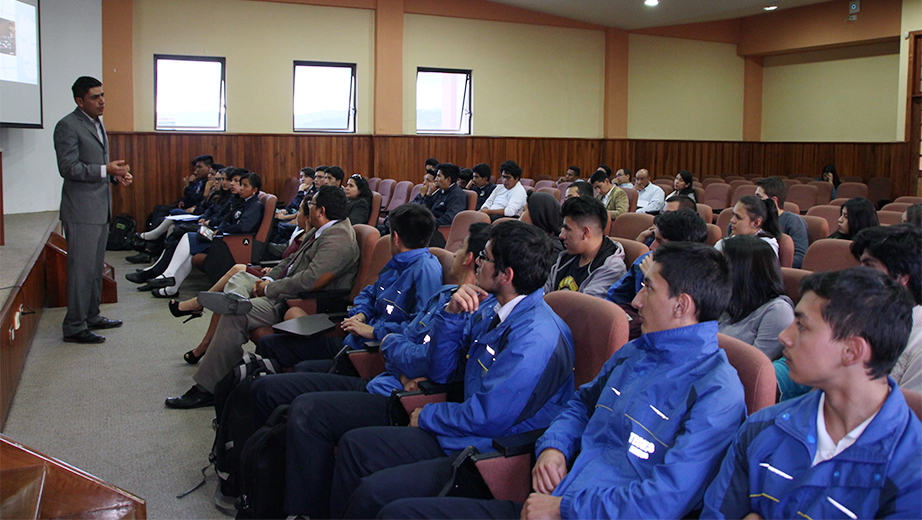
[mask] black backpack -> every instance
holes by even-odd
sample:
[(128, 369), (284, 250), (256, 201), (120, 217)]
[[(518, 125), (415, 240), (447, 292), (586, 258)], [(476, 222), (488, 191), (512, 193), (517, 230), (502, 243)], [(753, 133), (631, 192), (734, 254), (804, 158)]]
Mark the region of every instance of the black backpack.
[(272, 414), (265, 425), (257, 430), (247, 441), (241, 453), (239, 468), (239, 481), (242, 493), (237, 501), (238, 519), (287, 518), (283, 509), (285, 489), (287, 420), (288, 405), (281, 405)]
[(131, 215), (124, 213), (113, 218), (109, 228), (109, 233), (106, 246), (106, 250), (113, 251), (128, 250), (133, 249), (133, 238), (136, 228), (136, 221)]
[(237, 471), (241, 453), (246, 442), (262, 424), (257, 424), (255, 406), (251, 390), (254, 381), (259, 377), (276, 372), (276, 365), (272, 360), (262, 358), (256, 354), (245, 353), (243, 359), (216, 385), (214, 394), (216, 414), (215, 425), (216, 435), (209, 461), (214, 464), (216, 472), (220, 478), (219, 485), (221, 493), (226, 496), (235, 498), (241, 495)]

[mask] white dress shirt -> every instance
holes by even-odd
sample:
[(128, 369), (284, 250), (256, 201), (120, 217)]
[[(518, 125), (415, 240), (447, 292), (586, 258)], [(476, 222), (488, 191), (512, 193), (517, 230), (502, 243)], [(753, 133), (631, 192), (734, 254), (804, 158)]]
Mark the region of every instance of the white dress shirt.
[(510, 217), (518, 216), (524, 209), (527, 198), (527, 191), (518, 181), (512, 189), (506, 189), (503, 184), (497, 184), (490, 196), (484, 203), (481, 209), (487, 209), (491, 210), (504, 209), (504, 215)]
[(638, 190), (637, 213), (652, 213), (662, 211), (665, 204), (665, 193), (660, 187), (650, 182), (645, 188)]

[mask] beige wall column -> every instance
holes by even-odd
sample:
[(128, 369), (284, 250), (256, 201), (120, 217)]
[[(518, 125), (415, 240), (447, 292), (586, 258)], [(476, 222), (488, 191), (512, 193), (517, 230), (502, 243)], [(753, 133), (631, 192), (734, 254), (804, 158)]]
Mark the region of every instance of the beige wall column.
[(605, 33), (604, 127), (603, 136), (607, 139), (622, 139), (628, 137), (628, 93), (629, 37), (628, 32), (612, 28), (606, 28)]
[(761, 57), (745, 57), (744, 62), (744, 86), (743, 99), (744, 103), (743, 118), (743, 141), (761, 141), (762, 117), (763, 64)]
[(404, 6), (403, 0), (378, 0), (375, 15), (375, 76), (374, 99), (374, 134), (393, 135), (403, 134), (402, 110), (403, 92), (403, 28)]
[(102, 0), (102, 51), (103, 81), (106, 94), (106, 106), (105, 124), (108, 131), (134, 131), (133, 48), (133, 0)]

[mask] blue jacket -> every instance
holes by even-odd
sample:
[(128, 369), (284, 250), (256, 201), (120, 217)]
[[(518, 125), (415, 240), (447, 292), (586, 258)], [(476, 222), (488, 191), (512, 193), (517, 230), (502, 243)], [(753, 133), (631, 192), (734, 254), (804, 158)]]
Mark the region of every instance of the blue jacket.
[(239, 204), (230, 208), (229, 212), (221, 223), (217, 226), (216, 231), (225, 234), (239, 234), (254, 233), (259, 229), (264, 212), (264, 205), (259, 201), (258, 194), (254, 194), (249, 198), (243, 201)]
[(750, 512), (756, 512), (764, 518), (811, 518), (816, 519), (849, 518), (847, 510), (859, 518), (921, 518), (922, 512), (922, 424), (909, 408), (893, 380), (888, 378), (891, 391), (883, 406), (854, 444), (833, 458), (811, 467), (816, 451), (817, 414), (821, 391), (812, 392), (799, 398), (764, 409), (752, 415), (740, 429), (721, 467), (719, 474), (705, 496), (705, 507), (701, 518), (741, 518)]
[(489, 326), (496, 314), (495, 305), (483, 305), (473, 314), (451, 314), (443, 310), (435, 316), (433, 345), (429, 350), (429, 378), (438, 383), (463, 380), (465, 400), (460, 403), (448, 402), (426, 405), (419, 416), (419, 427), (437, 435), (440, 445), (447, 453), (473, 446), (484, 452), (493, 451), (490, 439), (546, 427), (562, 408), (574, 389), (574, 348), (572, 335), (568, 327), (543, 300), (543, 290), (539, 289), (522, 299), (503, 322), (489, 331)]
[[(399, 253), (391, 258), (381, 271), (375, 283), (365, 287), (354, 300), (354, 305), (349, 314), (351, 316), (362, 313), (366, 316), (366, 323), (374, 328), (374, 339), (380, 341), (389, 333), (402, 332), (416, 313), (425, 307), (427, 302), (441, 286), (442, 276), (442, 265), (425, 247)], [(364, 339), (350, 334), (343, 343), (355, 349), (364, 348)]]
[(538, 442), (536, 452), (551, 448), (562, 451), (572, 468), (552, 494), (562, 497), (560, 508), (562, 518), (681, 518), (700, 503), (708, 484), (714, 476), (735, 431), (746, 417), (743, 386), (717, 342), (717, 322), (711, 321), (685, 327), (646, 334), (622, 347), (608, 360), (595, 380), (582, 386)]
[[(367, 390), (372, 393), (389, 396), (394, 389), (402, 390), (403, 386), (399, 383), (399, 376), (402, 374), (411, 379), (427, 375), (427, 359), (432, 332), (433, 316), (447, 304), (458, 285), (446, 284), (431, 298), (425, 308), (418, 313), (402, 333), (389, 333), (381, 343), (381, 351), (385, 359), (385, 373), (379, 375), (368, 383)], [(492, 295), (482, 304), (493, 305), (497, 302)]]
[(637, 258), (626, 274), (609, 288), (606, 298), (615, 303), (625, 303), (630, 304), (642, 288), (644, 277), (643, 273), (640, 268), (640, 265), (646, 257), (652, 253), (652, 251)]

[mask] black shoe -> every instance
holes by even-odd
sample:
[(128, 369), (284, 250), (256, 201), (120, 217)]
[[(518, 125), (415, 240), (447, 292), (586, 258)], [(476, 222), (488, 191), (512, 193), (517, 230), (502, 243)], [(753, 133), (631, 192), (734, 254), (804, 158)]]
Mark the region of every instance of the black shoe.
[(179, 292), (177, 291), (176, 293), (170, 294), (166, 292), (167, 288), (156, 288), (151, 290), (151, 294), (156, 298), (173, 298), (178, 296)]
[(138, 254), (126, 257), (126, 260), (131, 263), (139, 264), (144, 263), (151, 263), (152, 259), (151, 255), (145, 251), (138, 253)]
[(196, 365), (199, 361), (204, 355), (197, 356), (194, 354), (194, 350), (191, 350), (185, 353), (183, 357), (184, 361), (191, 365)]
[(124, 276), (127, 280), (137, 284), (144, 284), (149, 280), (156, 276), (156, 275), (149, 271), (141, 270), (136, 272), (128, 273)]
[(96, 334), (86, 329), (63, 338), (64, 342), (87, 344), (96, 344), (105, 342), (105, 337)]
[[(179, 309), (179, 300), (171, 299), (169, 303), (169, 310), (174, 317), (189, 317), (182, 323), (185, 323), (196, 318), (202, 317), (203, 313), (202, 309), (183, 311)], [(197, 363), (197, 357), (196, 361), (191, 363), (192, 364)]]
[(165, 399), (165, 406), (169, 408), (180, 409), (190, 409), (214, 405), (214, 397), (212, 393), (200, 389), (196, 386), (193, 387), (180, 397), (173, 397)]
[(159, 277), (147, 280), (147, 285), (151, 288), (161, 288), (174, 286), (176, 282), (174, 277)]
[(250, 312), (252, 308), (252, 303), (247, 299), (235, 293), (215, 292), (206, 292), (200, 292), (197, 298), (200, 305), (218, 314), (227, 315), (244, 315)]
[(111, 320), (104, 317), (100, 317), (100, 321), (92, 324), (88, 324), (88, 330), (107, 329), (116, 328), (122, 326), (123, 322), (120, 320)]

